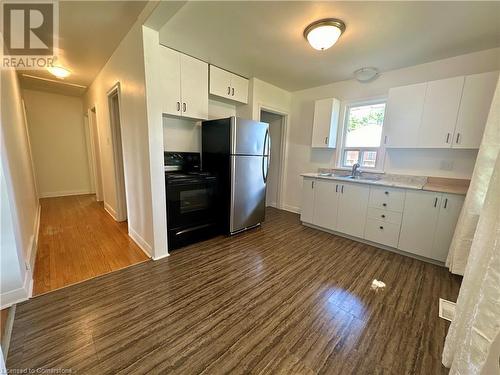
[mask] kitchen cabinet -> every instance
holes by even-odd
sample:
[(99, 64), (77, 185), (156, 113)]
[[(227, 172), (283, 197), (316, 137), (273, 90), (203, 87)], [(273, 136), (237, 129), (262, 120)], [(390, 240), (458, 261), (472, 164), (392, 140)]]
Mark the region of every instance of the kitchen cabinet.
[(464, 82), (464, 76), (428, 82), (425, 98), (421, 124), (419, 129), (418, 148), (447, 148), (451, 147), (453, 140)]
[(364, 233), (370, 187), (365, 185), (353, 183), (341, 183), (338, 188), (339, 197), (338, 202), (337, 225), (337, 231), (356, 237), (363, 237)]
[(333, 98), (329, 98), (327, 99), (316, 100), (314, 104), (314, 112), (313, 123), (312, 140), (311, 145), (315, 148), (336, 148), (338, 124), (340, 112), (340, 100)]
[(309, 178), (304, 178), (303, 180), (302, 195), (301, 210), (300, 221), (308, 223), (313, 223), (314, 198), (314, 189), (315, 179)]
[(160, 45), (160, 54), (162, 70), (158, 78), (160, 82), (161, 88), (163, 95), (162, 112), (167, 114), (198, 119), (208, 119), (208, 64), (202, 61)]
[(488, 72), (466, 76), (460, 105), (452, 147), (462, 149), (475, 149), (479, 148), (487, 119), (498, 78), (498, 72)]
[(210, 65), (210, 81), (209, 90), (210, 94), (234, 101), (246, 104), (248, 103), (248, 97), (249, 81), (245, 78), (212, 65)]
[(459, 195), (420, 191), (407, 191), (398, 249), (428, 258), (444, 262), (446, 259), (451, 241), (462, 205), (465, 197)]
[(389, 91), (386, 107), (386, 111), (384, 123), (384, 143), (387, 148), (412, 148), (417, 146), (418, 134), (423, 111), (427, 83), (417, 84), (393, 88), (392, 87)]
[(316, 180), (314, 184), (314, 201), (313, 224), (328, 229), (333, 230), (337, 230), (337, 221), (339, 202), (339, 195), (338, 193), (340, 189), (339, 185), (336, 181), (320, 180)]

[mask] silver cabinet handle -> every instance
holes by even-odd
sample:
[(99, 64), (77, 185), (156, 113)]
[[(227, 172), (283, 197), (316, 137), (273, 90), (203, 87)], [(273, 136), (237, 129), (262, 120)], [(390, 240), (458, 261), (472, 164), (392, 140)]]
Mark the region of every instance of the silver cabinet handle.
[(456, 142), (458, 145), (460, 137), (460, 133), (457, 133)]
[(177, 111), (180, 111), (180, 102), (177, 102)]
[(341, 188), (341, 192), (343, 195), (344, 189), (344, 185), (342, 185)]
[(336, 193), (338, 193), (338, 183), (336, 186)]
[(384, 144), (387, 144), (387, 136), (384, 136)]
[(187, 107), (186, 103), (183, 103), (183, 112), (186, 112), (187, 108)]
[(233, 87), (232, 89), (232, 96), (236, 95), (235, 94), (235, 91)]
[(314, 179), (311, 184), (311, 188), (314, 189)]
[(446, 142), (447, 143), (449, 143), (450, 135), (450, 133), (447, 133)]
[(437, 197), (435, 198), (434, 207), (437, 207), (438, 198)]
[(328, 144), (328, 137), (325, 137), (325, 144)]
[(444, 205), (444, 209), (448, 208), (447, 207), (447, 204), (448, 200), (446, 197)]
[(226, 94), (230, 95), (231, 91), (231, 87), (229, 85), (228, 88), (228, 93)]

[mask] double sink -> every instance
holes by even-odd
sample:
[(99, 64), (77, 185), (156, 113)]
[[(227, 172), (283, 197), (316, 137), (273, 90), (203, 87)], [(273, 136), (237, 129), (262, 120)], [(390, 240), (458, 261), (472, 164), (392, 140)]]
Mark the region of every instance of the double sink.
[(319, 173), (318, 176), (321, 177), (332, 177), (340, 179), (352, 180), (367, 181), (374, 182), (378, 181), (382, 179), (382, 176), (365, 174), (355, 175), (348, 175), (330, 172), (328, 173)]

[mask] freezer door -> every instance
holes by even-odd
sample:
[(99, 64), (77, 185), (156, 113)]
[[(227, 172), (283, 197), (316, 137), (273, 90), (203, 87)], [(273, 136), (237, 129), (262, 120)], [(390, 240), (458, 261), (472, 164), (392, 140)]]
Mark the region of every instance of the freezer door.
[(265, 207), (266, 185), (265, 181), (267, 170), (267, 158), (260, 156), (237, 156), (231, 155), (231, 176), (232, 174), (231, 189), (230, 232), (232, 233), (258, 224), (264, 221), (265, 211)]
[(269, 151), (269, 139), (268, 124), (260, 122), (233, 117), (231, 119), (231, 154), (236, 155), (267, 155)]

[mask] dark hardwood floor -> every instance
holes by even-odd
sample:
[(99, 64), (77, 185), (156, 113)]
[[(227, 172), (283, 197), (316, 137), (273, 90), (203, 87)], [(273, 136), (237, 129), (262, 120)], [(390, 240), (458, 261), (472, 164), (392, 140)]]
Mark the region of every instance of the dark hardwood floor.
[[(154, 262), (146, 262), (37, 297), (18, 306), (7, 364), (9, 368), (64, 368), (80, 374), (221, 374), (225, 373), (348, 374), (446, 374), (447, 370), (441, 365), (441, 354), (448, 323), (438, 317), (438, 297), (456, 300), (460, 279), (443, 268), (302, 226), (296, 214), (270, 209), (263, 227), (230, 238), (220, 237), (173, 252), (170, 257)], [(384, 290), (373, 291), (370, 286), (374, 278), (387, 283)]]

